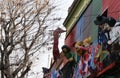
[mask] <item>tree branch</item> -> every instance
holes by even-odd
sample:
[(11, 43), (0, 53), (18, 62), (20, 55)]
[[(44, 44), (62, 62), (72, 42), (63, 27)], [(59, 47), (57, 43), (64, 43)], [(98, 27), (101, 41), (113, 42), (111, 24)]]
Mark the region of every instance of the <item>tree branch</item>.
[(25, 71), (22, 72), (20, 77), (18, 78), (24, 78), (24, 77), (26, 74), (27, 73), (30, 71), (31, 66), (32, 62), (29, 64), (28, 63), (27, 69), (26, 67)]

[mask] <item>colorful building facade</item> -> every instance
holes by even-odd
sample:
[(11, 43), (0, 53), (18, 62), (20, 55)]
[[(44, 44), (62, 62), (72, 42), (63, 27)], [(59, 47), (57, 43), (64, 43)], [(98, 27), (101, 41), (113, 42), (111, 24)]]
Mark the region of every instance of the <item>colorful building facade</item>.
[[(94, 19), (95, 21), (96, 16), (101, 15), (114, 17), (117, 20), (119, 20), (120, 16), (120, 9), (119, 4), (120, 6), (120, 1), (118, 0), (74, 0), (74, 1), (70, 8), (69, 7), (69, 12), (67, 17), (63, 24), (64, 24), (65, 27), (67, 31), (66, 33), (65, 44), (69, 46), (73, 51), (75, 51), (73, 47), (73, 43), (78, 41), (82, 41), (89, 36), (93, 37), (92, 38), (92, 42), (95, 44), (99, 43), (98, 42), (98, 31), (99, 27), (94, 24)], [(55, 62), (52, 67), (51, 67), (49, 71), (49, 72), (51, 72), (46, 74), (49, 76), (49, 74), (52, 76), (48, 78), (61, 78), (58, 76), (61, 75), (59, 70), (67, 63), (67, 59), (65, 57), (61, 57), (63, 58), (58, 59), (58, 62)], [(111, 77), (109, 78), (113, 78), (115, 77)], [(108, 78), (110, 77), (105, 77)], [(49, 77), (47, 77), (45, 77), (47, 78)]]
[[(65, 21), (64, 22), (64, 26), (65, 26), (67, 31), (65, 40), (65, 44), (68, 45), (74, 52), (73, 43), (78, 41), (82, 41), (89, 36), (93, 37), (92, 38), (92, 42), (95, 44), (99, 43), (98, 42), (98, 34), (99, 30), (98, 25), (97, 27), (94, 23), (94, 21), (98, 15), (102, 15), (108, 17), (112, 17), (116, 19), (118, 22), (120, 18), (120, 9), (119, 4), (120, 6), (120, 1), (118, 0), (75, 0), (69, 10), (69, 13)], [(113, 78), (115, 77), (110, 77)]]
[(118, 0), (113, 1), (115, 0), (75, 0), (71, 7), (69, 11), (69, 13), (65, 21), (64, 22), (64, 26), (66, 27), (67, 31), (65, 42), (65, 44), (69, 45), (72, 49), (72, 46), (73, 42), (77, 41), (81, 41), (90, 35), (92, 36), (92, 41), (95, 42), (96, 42), (98, 35), (98, 28), (94, 23), (94, 19), (95, 21), (96, 16), (101, 15), (114, 17), (117, 20), (119, 20), (120, 14), (120, 9), (119, 4), (120, 6), (120, 1)]

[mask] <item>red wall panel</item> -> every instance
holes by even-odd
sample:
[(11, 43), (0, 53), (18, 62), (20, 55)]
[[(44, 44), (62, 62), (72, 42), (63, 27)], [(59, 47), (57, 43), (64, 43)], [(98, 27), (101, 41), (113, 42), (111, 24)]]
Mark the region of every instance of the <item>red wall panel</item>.
[(106, 10), (107, 8), (108, 10), (108, 16), (111, 16), (115, 18), (116, 19), (118, 19), (120, 16), (120, 0), (103, 0), (102, 3), (103, 4), (102, 7), (102, 12)]
[(73, 46), (72, 46), (75, 41), (75, 25), (74, 27), (70, 33), (65, 40), (65, 44), (68, 45), (74, 52), (74, 50)]

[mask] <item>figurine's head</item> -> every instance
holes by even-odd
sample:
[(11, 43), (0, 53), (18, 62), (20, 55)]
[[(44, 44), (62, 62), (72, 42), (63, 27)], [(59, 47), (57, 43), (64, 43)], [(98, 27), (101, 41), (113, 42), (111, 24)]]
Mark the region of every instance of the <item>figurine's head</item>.
[(91, 43), (91, 36), (87, 37), (87, 38), (83, 40), (83, 45), (86, 47), (90, 45)]
[(76, 42), (74, 46), (76, 51), (79, 56), (82, 56), (83, 55), (85, 51), (83, 51), (83, 50), (79, 48), (79, 46), (83, 46), (83, 42), (81, 41), (77, 42)]

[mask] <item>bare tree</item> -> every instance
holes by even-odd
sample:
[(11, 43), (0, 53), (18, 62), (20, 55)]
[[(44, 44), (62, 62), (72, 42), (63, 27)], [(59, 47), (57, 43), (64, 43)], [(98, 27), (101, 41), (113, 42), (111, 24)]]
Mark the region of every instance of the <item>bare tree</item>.
[[(27, 73), (28, 73), (30, 69), (32, 64), (32, 60), (30, 60), (31, 56), (36, 52), (49, 41), (50, 37), (48, 34), (46, 37), (47, 28), (50, 27), (46, 24), (49, 23), (51, 23), (52, 19), (49, 19), (49, 15), (50, 15), (52, 11), (55, 7), (50, 4), (49, 0), (3, 0), (1, 1), (0, 2), (0, 10), (1, 14), (0, 19), (0, 55), (1, 53), (0, 60), (1, 58), (0, 62), (1, 78), (24, 78)], [(54, 18), (53, 20), (55, 20)]]

